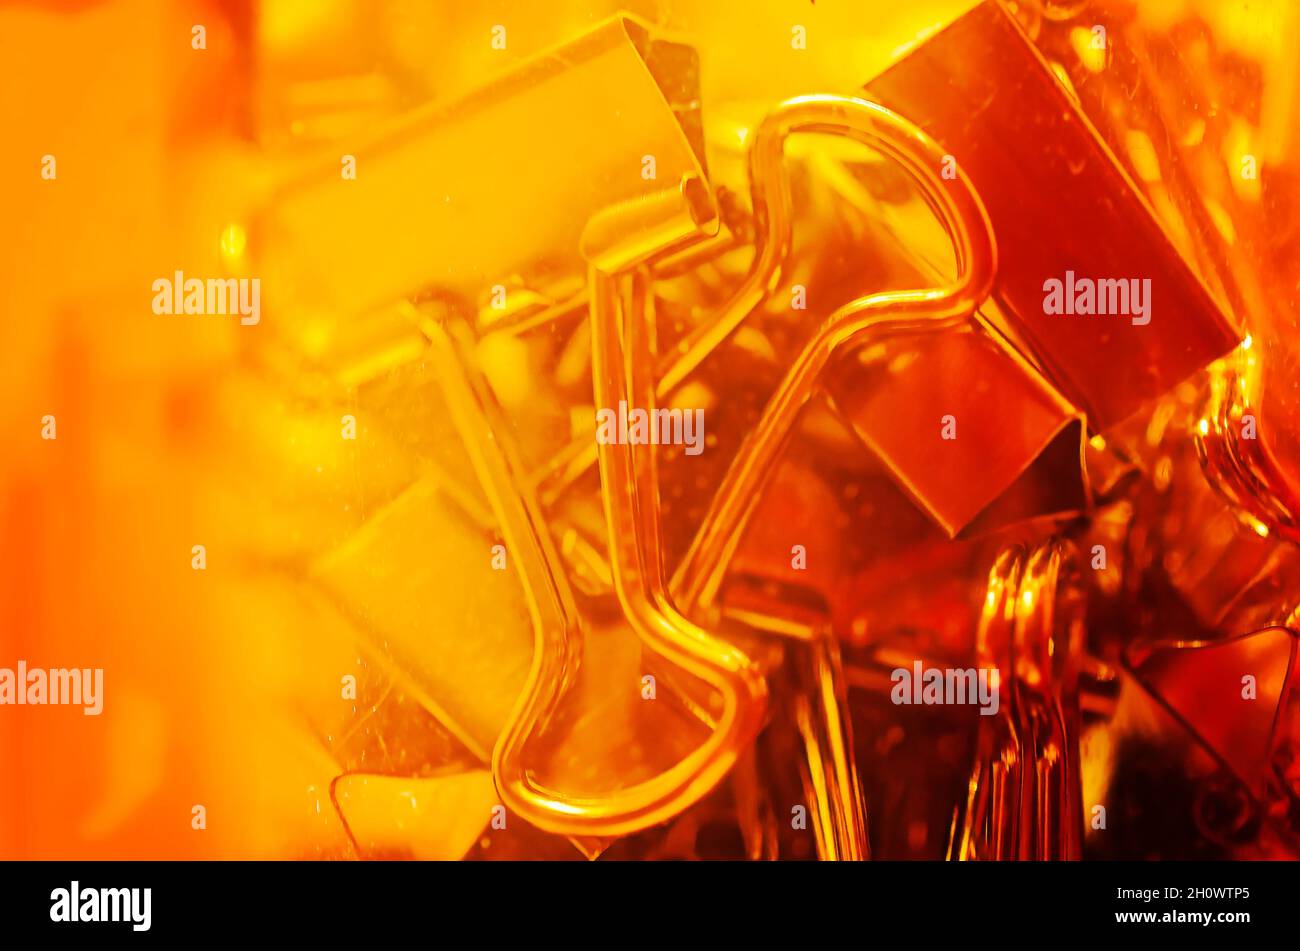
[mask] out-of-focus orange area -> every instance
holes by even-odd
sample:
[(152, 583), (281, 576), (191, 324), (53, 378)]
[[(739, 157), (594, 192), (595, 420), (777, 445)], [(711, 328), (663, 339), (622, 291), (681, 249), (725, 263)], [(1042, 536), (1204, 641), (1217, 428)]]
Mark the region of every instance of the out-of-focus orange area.
[[(0, 6), (0, 52), (6, 64), (0, 95), (0, 175), (6, 224), (0, 263), (0, 312), (4, 335), (0, 481), (0, 656), (4, 665), (105, 668), (103, 715), (86, 717), (79, 707), (6, 707), (0, 721), (0, 852), (7, 857), (94, 857), (227, 855), (268, 849), (266, 811), (250, 807), (276, 787), (261, 785), (257, 766), (268, 693), (285, 674), (273, 644), (239, 622), (244, 605), (227, 552), (238, 531), (227, 500), (238, 493), (249, 422), (222, 408), (232, 383), (237, 326), (218, 321), (161, 319), (149, 309), (150, 283), (176, 267), (208, 272), (217, 266), (219, 227), (246, 175), (225, 154), (237, 151), (250, 93), (247, 50), (239, 50), (233, 19), (214, 6), (130, 2)], [(190, 23), (207, 22), (210, 46), (202, 59), (188, 47)], [(205, 574), (190, 569), (194, 544), (207, 544), (213, 564)], [(191, 830), (191, 807), (202, 802), (212, 818), (206, 831)], [(45, 416), (54, 417), (56, 439), (41, 438)], [(47, 155), (54, 158), (52, 179), (40, 174)]]

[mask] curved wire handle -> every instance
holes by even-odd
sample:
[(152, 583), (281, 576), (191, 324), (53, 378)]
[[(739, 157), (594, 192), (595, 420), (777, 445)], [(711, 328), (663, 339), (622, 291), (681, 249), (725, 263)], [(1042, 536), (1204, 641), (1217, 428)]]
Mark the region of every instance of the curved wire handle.
[[(721, 779), (762, 722), (767, 690), (760, 670), (744, 652), (691, 622), (665, 584), (658, 522), (659, 501), (653, 454), (618, 445), (600, 445), (598, 452), (614, 585), (625, 617), (649, 648), (715, 690), (720, 703), (708, 712), (715, 728), (707, 740), (671, 768), (635, 786), (597, 797), (582, 797), (544, 786), (525, 765), (525, 746), (553, 716), (581, 661), (581, 622), (535, 496), (510, 445), (490, 438), (500, 414), (483, 379), (465, 372), (467, 341), (453, 341), (451, 328), (427, 327), (453, 412), (472, 437), (467, 447), (498, 509), (503, 534), (517, 559), (537, 638), (534, 659), (524, 690), (493, 752), (493, 774), (508, 807), (539, 827), (574, 836), (624, 835), (663, 821), (697, 801)], [(955, 326), (968, 317), (990, 290), (994, 266), (994, 244), (987, 217), (969, 182), (960, 176), (951, 190), (938, 175), (944, 152), (922, 130), (881, 106), (853, 98), (810, 95), (783, 103), (760, 127), (749, 162), (760, 246), (749, 276), (721, 313), (693, 336), (659, 381), (648, 378), (653, 367), (643, 318), (650, 304), (648, 266), (657, 251), (644, 244), (641, 254), (602, 254), (590, 269), (594, 388), (597, 405), (612, 406), (630, 395), (648, 409), (734, 329), (775, 287), (791, 245), (790, 191), (782, 157), (785, 138), (799, 131), (841, 134), (867, 144), (899, 162), (916, 179), (952, 237), (960, 276), (950, 287), (871, 294), (839, 309), (801, 354), (732, 469), (693, 551), (695, 565), (703, 564), (729, 532), (738, 533), (751, 504), (737, 502), (737, 492), (754, 496), (830, 355), (876, 326), (902, 333)], [(682, 197), (693, 204), (701, 182), (682, 182)], [(697, 573), (685, 573), (695, 591)]]
[(999, 553), (991, 570), (975, 640), (978, 667), (995, 672), (1001, 703), (996, 713), (981, 720), (966, 796), (954, 813), (948, 856), (952, 860), (1078, 860), (1081, 856), (1084, 823), (1079, 748), (1078, 675), (1083, 652), (1083, 594), (1079, 585), (1077, 549), (1065, 540), (1050, 538), (1030, 548), (1015, 544)]
[(1208, 482), (1232, 507), (1238, 516), (1262, 536), (1273, 533), (1293, 543), (1300, 543), (1300, 502), (1281, 462), (1263, 438), (1247, 438), (1242, 435), (1246, 417), (1254, 413), (1258, 419), (1259, 392), (1262, 385), (1260, 365), (1247, 344), (1211, 366), (1209, 391), (1204, 410), (1194, 435), (1198, 458)]
[(951, 181), (940, 177), (945, 152), (921, 129), (884, 107), (856, 98), (809, 96), (789, 100), (768, 117), (759, 128), (749, 162), (754, 209), (763, 240), (754, 268), (719, 320), (690, 341), (683, 363), (715, 346), (774, 288), (791, 244), (791, 205), (789, 184), (782, 172), (784, 140), (794, 132), (836, 133), (864, 143), (898, 162), (916, 182), (953, 241), (958, 277), (945, 287), (881, 292), (858, 298), (837, 309), (819, 328), (784, 377), (728, 471), (713, 504), (673, 580), (690, 614), (712, 601), (746, 523), (804, 404), (808, 401), (824, 368), (840, 349), (889, 336), (942, 331), (963, 325), (990, 293), (996, 270), (996, 244), (989, 218), (970, 181), (959, 171)]
[[(795, 417), (830, 357), (864, 330), (883, 325), (897, 332), (938, 329), (966, 320), (990, 290), (996, 261), (991, 227), (975, 192), (963, 178), (951, 195), (939, 175), (945, 153), (918, 128), (883, 107), (857, 99), (813, 95), (784, 102), (761, 126), (749, 159), (760, 245), (749, 276), (721, 313), (690, 340), (664, 379), (652, 380), (648, 371), (653, 365), (644, 320), (649, 304), (647, 261), (624, 260), (608, 273), (597, 262), (590, 271), (594, 393), (597, 406), (616, 406), (621, 400), (652, 411), (657, 394), (671, 388), (723, 339), (774, 289), (791, 246), (791, 198), (784, 162), (784, 139), (799, 131), (841, 134), (870, 145), (899, 162), (916, 178), (954, 240), (959, 276), (951, 287), (884, 293), (861, 299), (837, 311), (794, 364), (742, 456), (722, 488), (715, 526), (738, 525), (733, 500), (751, 495), (786, 438)], [(610, 543), (611, 572), (624, 614), (647, 646), (720, 691), (722, 708), (710, 738), (673, 768), (644, 785), (618, 794), (629, 809), (662, 809), (689, 804), (725, 774), (743, 742), (758, 729), (766, 689), (757, 668), (741, 651), (700, 627), (679, 608), (663, 578), (658, 489), (653, 456), (627, 445), (601, 444), (598, 455)], [(711, 565), (707, 534), (706, 545), (695, 548)]]

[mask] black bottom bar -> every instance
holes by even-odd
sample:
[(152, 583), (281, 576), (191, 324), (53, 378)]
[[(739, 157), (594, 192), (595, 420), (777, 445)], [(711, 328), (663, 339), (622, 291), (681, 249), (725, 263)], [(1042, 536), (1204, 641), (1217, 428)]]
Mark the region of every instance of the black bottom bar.
[(662, 940), (694, 939), (705, 933), (735, 936), (793, 926), (809, 940), (841, 929), (866, 941), (879, 934), (913, 934), (919, 938), (1050, 940), (1100, 934), (1183, 940), (1200, 934), (1218, 941), (1282, 930), (1294, 913), (1300, 867), (1293, 863), (926, 864), (922, 863), (803, 864), (465, 863), (341, 863), (11, 862), (0, 865), (0, 917), (7, 935), (35, 932), (89, 939), (269, 936), (392, 939), (421, 934), (439, 942), (492, 941), (517, 928), (521, 935), (621, 940), (637, 933)]

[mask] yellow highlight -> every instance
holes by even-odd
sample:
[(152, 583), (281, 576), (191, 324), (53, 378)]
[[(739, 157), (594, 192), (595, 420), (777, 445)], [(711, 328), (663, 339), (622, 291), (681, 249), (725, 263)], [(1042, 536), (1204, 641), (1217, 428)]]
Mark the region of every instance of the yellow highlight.
[(223, 258), (230, 260), (242, 258), (247, 246), (247, 235), (245, 229), (237, 224), (231, 223), (221, 232), (220, 247)]
[(1091, 72), (1100, 73), (1105, 69), (1108, 56), (1108, 50), (1104, 48), (1093, 48), (1094, 35), (1091, 29), (1080, 26), (1073, 29), (1070, 34), (1070, 41), (1083, 66)]
[(486, 337), (478, 344), (477, 352), (483, 373), (489, 380), (498, 398), (504, 405), (518, 405), (529, 398), (533, 389), (532, 375), (529, 368), (527, 346), (516, 337), (506, 334), (493, 334)]
[(1148, 183), (1159, 182), (1162, 178), (1158, 160), (1154, 146), (1149, 136), (1140, 130), (1132, 130), (1126, 134), (1126, 144), (1130, 159), (1136, 173), (1141, 180)]

